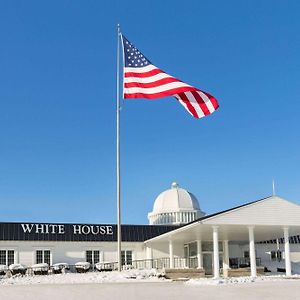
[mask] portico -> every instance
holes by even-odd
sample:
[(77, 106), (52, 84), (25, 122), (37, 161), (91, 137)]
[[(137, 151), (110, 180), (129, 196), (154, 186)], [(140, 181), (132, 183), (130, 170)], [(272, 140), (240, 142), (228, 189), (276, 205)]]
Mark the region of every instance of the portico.
[(284, 237), (284, 251), (286, 275), (291, 276), (291, 267), (289, 237), (300, 233), (300, 206), (276, 196), (272, 196), (267, 198), (211, 215), (206, 216), (175, 230), (146, 241), (147, 246), (153, 249), (162, 248), (164, 244), (168, 245), (168, 250), (170, 262), (170, 268), (175, 268), (174, 259), (185, 259), (187, 267), (192, 267), (203, 268), (207, 274), (212, 274), (214, 278), (219, 278), (221, 273), (226, 277), (230, 268), (230, 258), (234, 257), (232, 245), (240, 245), (248, 249), (251, 274), (252, 278), (257, 276), (257, 261), (255, 245), (258, 242), (277, 239)]

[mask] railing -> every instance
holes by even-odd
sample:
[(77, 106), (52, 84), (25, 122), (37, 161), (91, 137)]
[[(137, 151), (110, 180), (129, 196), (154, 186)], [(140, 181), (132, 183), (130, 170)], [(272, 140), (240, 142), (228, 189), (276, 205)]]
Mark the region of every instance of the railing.
[[(104, 262), (102, 263), (98, 263), (96, 269), (96, 264), (92, 264), (88, 270), (81, 270), (75, 265), (69, 265), (65, 268), (58, 269), (53, 266), (50, 266), (44, 270), (36, 271), (36, 268), (28, 267), (24, 269), (20, 270), (16, 270), (10, 271), (13, 275), (18, 273), (23, 274), (31, 275), (38, 274), (52, 274), (68, 272), (80, 272), (113, 271), (118, 269), (118, 262)], [(160, 270), (166, 268), (170, 268), (170, 259), (168, 256), (163, 258), (155, 259), (135, 260), (130, 263), (122, 266), (122, 270), (131, 269), (156, 269)], [(173, 268), (198, 268), (198, 262), (197, 257), (185, 258), (174, 257), (173, 262)], [(230, 268), (241, 268), (250, 266), (250, 258), (230, 258), (229, 262)], [(256, 258), (256, 265), (261, 267), (261, 258)], [(7, 271), (3, 272), (1, 273), (6, 273)]]
[[(236, 258), (230, 258), (229, 261), (230, 268), (239, 268), (250, 267), (250, 258), (238, 257)], [(261, 258), (256, 258), (256, 264), (257, 266), (261, 266)]]

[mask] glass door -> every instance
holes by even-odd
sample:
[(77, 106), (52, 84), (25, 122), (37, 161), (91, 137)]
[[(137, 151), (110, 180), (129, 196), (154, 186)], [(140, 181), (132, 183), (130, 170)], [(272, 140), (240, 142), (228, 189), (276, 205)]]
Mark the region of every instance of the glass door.
[(213, 273), (213, 266), (212, 266), (213, 264), (212, 253), (203, 253), (203, 267), (205, 271), (205, 275), (212, 275)]
[(184, 245), (184, 253), (185, 267), (189, 267), (189, 247), (188, 245)]

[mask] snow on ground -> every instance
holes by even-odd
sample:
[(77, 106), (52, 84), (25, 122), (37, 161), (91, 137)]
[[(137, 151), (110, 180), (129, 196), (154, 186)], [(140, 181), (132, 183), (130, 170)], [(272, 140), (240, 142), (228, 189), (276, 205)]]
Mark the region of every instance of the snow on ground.
[[(42, 275), (15, 275), (9, 278), (5, 276), (0, 276), (0, 286), (9, 285), (25, 285), (48, 284), (87, 284), (96, 283), (145, 282), (158, 282), (169, 281), (161, 277), (161, 273), (154, 269), (150, 270), (125, 270), (121, 272), (114, 271), (106, 272), (69, 273), (64, 274)], [(247, 277), (227, 278), (222, 278), (218, 279), (208, 278), (190, 279), (184, 284), (197, 286), (204, 285), (208, 286), (211, 285), (233, 285), (258, 282), (280, 281), (290, 279), (299, 279), (299, 287), (300, 285), (300, 275), (295, 275), (288, 278), (283, 275), (273, 275), (271, 276), (259, 276), (256, 278)]]
[(87, 298), (90, 300), (119, 300), (125, 298), (128, 300), (151, 300), (155, 299), (174, 300), (190, 299), (213, 300), (230, 300), (235, 299), (252, 300), (256, 299), (271, 300), (299, 300), (300, 296), (300, 276), (293, 276), (288, 278), (283, 275), (271, 276), (260, 276), (254, 279), (250, 277), (246, 277), (222, 279), (217, 280), (210, 278), (196, 279), (192, 279), (186, 282), (175, 282), (170, 280), (166, 280), (160, 277), (160, 273), (154, 270), (128, 270), (120, 272), (101, 272), (71, 273), (51, 275), (21, 275), (8, 278), (4, 276), (0, 276), (0, 299), (13, 300), (30, 300), (34, 299), (53, 300), (63, 300), (67, 299), (76, 300), (82, 300)]
[(249, 276), (242, 277), (220, 278), (219, 279), (207, 278), (191, 279), (185, 283), (188, 285), (229, 285), (238, 284), (265, 282), (276, 282), (286, 280), (299, 280), (299, 286), (300, 284), (300, 276), (298, 275), (294, 275), (290, 277), (286, 277), (285, 275), (276, 275), (272, 276), (259, 276), (255, 278), (253, 278)]
[(162, 281), (158, 282), (150, 282), (131, 280), (127, 280), (127, 282), (115, 282), (96, 284), (97, 283), (83, 284), (64, 284), (60, 285), (46, 284), (18, 285), (4, 285), (0, 286), (0, 300), (30, 300), (34, 299), (51, 300), (64, 300), (68, 299), (73, 300), (81, 300), (85, 299), (92, 300), (118, 300), (122, 299), (131, 300), (151, 300), (155, 299), (174, 300), (190, 299), (193, 300), (199, 299), (204, 300), (267, 300), (299, 300), (300, 290), (300, 280), (281, 280), (276, 282), (272, 281), (244, 283), (246, 284), (224, 285), (211, 286), (209, 285), (202, 286), (188, 285), (181, 282)]
[(92, 283), (119, 282), (138, 281), (158, 281), (163, 280), (158, 272), (154, 269), (150, 270), (128, 270), (120, 272), (115, 271), (107, 272), (98, 272), (76, 273), (71, 273), (51, 275), (15, 275), (7, 279), (6, 276), (0, 276), (0, 285), (21, 285), (44, 284), (69, 284)]

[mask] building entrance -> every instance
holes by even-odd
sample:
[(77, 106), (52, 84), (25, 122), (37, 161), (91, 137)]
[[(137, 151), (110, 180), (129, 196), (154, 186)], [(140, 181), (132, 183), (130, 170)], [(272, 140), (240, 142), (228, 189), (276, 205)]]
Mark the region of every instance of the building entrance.
[(205, 271), (205, 274), (208, 275), (212, 275), (213, 273), (213, 260), (212, 255), (213, 257), (212, 253), (203, 253), (203, 267)]
[[(203, 253), (203, 267), (205, 271), (205, 275), (213, 275), (213, 265), (214, 267), (213, 258), (213, 252), (208, 252), (210, 253)], [(219, 261), (220, 271), (222, 270), (223, 260), (223, 254), (219, 254)]]

